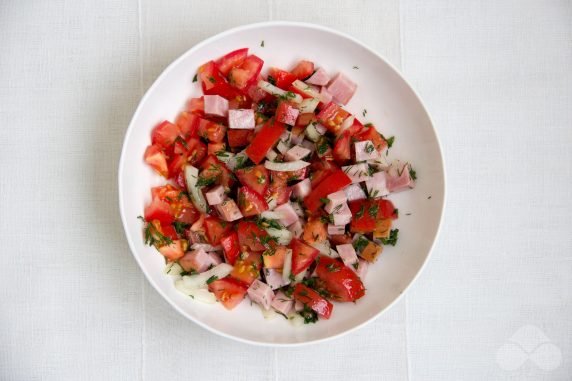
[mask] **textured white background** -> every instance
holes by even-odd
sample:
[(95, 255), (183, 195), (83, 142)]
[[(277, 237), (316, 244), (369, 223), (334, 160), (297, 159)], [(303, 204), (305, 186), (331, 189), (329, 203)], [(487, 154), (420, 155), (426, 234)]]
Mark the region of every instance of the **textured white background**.
[[(338, 0), (140, 1), (4, 1), (0, 2), (0, 380), (290, 380), (303, 379), (338, 380), (572, 380), (572, 2), (564, 0), (462, 1), (344, 1)], [(198, 41), (231, 27), (247, 23), (277, 19), (314, 22), (344, 31), (372, 46), (402, 70), (427, 103), (441, 138), (447, 165), (448, 205), (441, 238), (424, 273), (403, 300), (372, 324), (345, 338), (305, 348), (276, 350), (243, 345), (212, 335), (186, 320), (166, 304), (146, 282), (127, 248), (118, 214), (116, 172), (123, 135), (140, 97), (164, 67)], [(523, 350), (515, 346), (498, 361), (497, 352), (519, 328), (530, 325), (543, 332), (558, 352), (539, 353), (514, 371), (505, 370), (509, 360), (519, 359)], [(534, 335), (529, 334), (518, 343), (534, 353)], [(544, 370), (537, 366), (551, 361), (556, 369)]]

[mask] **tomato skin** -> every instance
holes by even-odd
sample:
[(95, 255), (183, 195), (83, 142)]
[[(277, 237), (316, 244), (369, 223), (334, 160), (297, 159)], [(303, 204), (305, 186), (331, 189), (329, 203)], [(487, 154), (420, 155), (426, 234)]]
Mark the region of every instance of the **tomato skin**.
[(168, 169), (166, 157), (162, 150), (160, 146), (156, 145), (151, 145), (147, 147), (145, 152), (144, 157), (145, 162), (161, 175), (167, 178), (169, 173)]
[(271, 76), (276, 86), (286, 91), (297, 78), (295, 75), (287, 71), (272, 67), (269, 71), (269, 80)]
[(227, 189), (231, 187), (234, 182), (232, 176), (232, 172), (227, 168), (225, 164), (220, 161), (214, 155), (210, 155), (202, 162), (201, 167), (202, 170), (200, 176), (203, 178), (215, 178), (215, 183), (222, 185)]
[(276, 112), (275, 117), (278, 122), (284, 123), (290, 125), (295, 125), (296, 123), (297, 117), (299, 113), (298, 111), (294, 106), (294, 105), (288, 102), (283, 101), (279, 103)]
[(179, 128), (175, 125), (167, 121), (164, 121), (154, 128), (151, 135), (152, 144), (156, 144), (163, 148), (166, 148), (173, 144), (180, 133)]
[(187, 140), (188, 155), (187, 158), (188, 163), (194, 166), (202, 162), (202, 160), (206, 157), (207, 153), (207, 147), (200, 139), (196, 138), (191, 138)]
[(396, 209), (391, 201), (386, 199), (370, 200), (355, 200), (347, 204), (352, 212), (353, 217), (350, 223), (350, 231), (353, 233), (368, 233), (373, 232), (376, 228), (376, 221), (383, 219), (396, 219), (397, 217)]
[(246, 150), (247, 155), (255, 164), (259, 164), (265, 157), (268, 152), (278, 141), (283, 132), (286, 131), (284, 124), (277, 121), (269, 120), (254, 137), (251, 143)]
[(310, 61), (304, 60), (302, 60), (297, 64), (291, 72), (297, 79), (302, 80), (306, 79), (312, 75), (314, 71), (314, 63)]
[(229, 146), (232, 148), (243, 147), (249, 144), (252, 140), (254, 136), (254, 130), (244, 129), (228, 129), (227, 134)]
[(175, 240), (170, 244), (159, 247), (158, 250), (161, 254), (171, 261), (175, 261), (179, 259), (184, 256), (185, 248), (186, 250), (186, 241), (182, 240)]
[(244, 298), (247, 292), (248, 287), (240, 281), (226, 276), (225, 278), (213, 281), (208, 286), (209, 291), (213, 293), (226, 309), (231, 310), (237, 306)]
[(241, 247), (246, 247), (253, 251), (263, 251), (267, 248), (260, 242), (260, 238), (266, 237), (268, 235), (266, 231), (261, 229), (257, 224), (251, 221), (247, 221), (241, 220), (238, 224), (237, 230), (239, 242)]
[(310, 218), (304, 227), (302, 238), (304, 241), (310, 244), (324, 242), (328, 237), (326, 224), (322, 222), (320, 218)]
[(388, 146), (386, 141), (382, 137), (373, 126), (371, 127), (364, 127), (360, 133), (355, 135), (355, 138), (359, 141), (363, 141), (367, 140), (371, 141), (378, 152), (382, 152), (387, 149)]
[(262, 165), (257, 165), (252, 167), (246, 167), (241, 169), (235, 170), (235, 174), (243, 185), (246, 185), (260, 195), (263, 196), (268, 188), (268, 185), (270, 181), (269, 174), (268, 170)]
[(329, 161), (325, 160), (320, 160), (322, 161), (317, 161), (311, 164), (312, 172), (311, 181), (311, 185), (313, 189), (326, 178), (337, 170), (338, 168), (336, 165)]
[(287, 249), (285, 246), (278, 246), (271, 252), (267, 252), (265, 251), (262, 255), (263, 262), (265, 268), (270, 269), (282, 269), (284, 265)]
[(322, 203), (321, 203), (320, 199), (343, 188), (352, 182), (350, 178), (340, 169), (337, 169), (320, 182), (304, 200), (304, 204), (310, 212), (314, 212), (318, 210)]
[(248, 217), (258, 215), (265, 211), (269, 208), (267, 203), (265, 199), (251, 188), (246, 185), (238, 189), (237, 198), (237, 202), (238, 206), (244, 217)]
[(215, 217), (210, 216), (205, 218), (204, 223), (207, 237), (211, 245), (216, 246), (221, 242), (221, 238), (230, 232), (232, 225)]
[(169, 172), (168, 178), (177, 178), (179, 174), (180, 174), (184, 167), (187, 162), (187, 158), (186, 153), (180, 153), (172, 155), (171, 159), (168, 163), (168, 174)]
[(264, 61), (255, 55), (251, 55), (246, 57), (242, 64), (238, 67), (232, 68), (228, 75), (230, 84), (236, 88), (242, 90), (246, 90), (250, 84), (252, 84), (258, 77), (262, 68)]
[(198, 98), (192, 98), (188, 101), (187, 105), (187, 109), (191, 114), (200, 116), (204, 116), (204, 99), (202, 96)]
[(198, 139), (198, 128), (200, 119), (197, 115), (182, 111), (178, 116), (176, 120), (176, 124), (179, 128), (182, 134), (186, 138), (193, 137)]
[(296, 275), (305, 270), (309, 267), (318, 255), (319, 251), (296, 238), (293, 238), (289, 245), (292, 250), (292, 268), (291, 270), (294, 275)]
[(293, 297), (296, 300), (301, 302), (313, 310), (321, 317), (325, 319), (329, 319), (333, 310), (333, 306), (330, 302), (325, 299), (314, 290), (299, 282), (294, 288)]
[(229, 100), (241, 95), (240, 92), (229, 84), (224, 76), (219, 71), (214, 61), (210, 61), (198, 68), (198, 75), (200, 78), (204, 95), (219, 95)]
[(217, 152), (225, 151), (226, 149), (226, 144), (223, 142), (219, 143), (209, 143), (208, 146), (208, 154), (211, 155), (216, 155)]
[(248, 48), (241, 48), (243, 49), (238, 49), (228, 53), (216, 61), (217, 66), (220, 72), (225, 76), (229, 73), (231, 69), (235, 67), (239, 67), (244, 61), (248, 54)]
[(337, 135), (340, 130), (343, 123), (350, 115), (349, 113), (333, 102), (331, 102), (327, 105), (318, 113), (317, 118), (329, 131)]
[(249, 285), (253, 283), (255, 279), (259, 278), (261, 267), (262, 269), (262, 257), (261, 253), (255, 252), (251, 252), (247, 254), (239, 256), (236, 260), (234, 267), (230, 274), (230, 276), (245, 283), (245, 284)]
[(352, 236), (348, 234), (340, 234), (336, 235), (331, 235), (330, 237), (330, 241), (332, 245), (340, 245), (345, 244), (352, 243)]
[(198, 135), (209, 140), (209, 142), (219, 143), (223, 141), (226, 133), (227, 127), (219, 123), (216, 123), (206, 119), (200, 119), (198, 130)]
[(325, 288), (327, 292), (331, 295), (334, 300), (341, 302), (352, 302), (364, 296), (365, 294), (365, 287), (357, 274), (352, 270), (343, 264), (340, 260), (324, 256), (320, 256), (315, 270), (316, 274), (321, 281), (320, 286)]
[(336, 139), (333, 150), (333, 155), (334, 159), (337, 163), (341, 165), (347, 163), (351, 158), (351, 148), (350, 144), (351, 140), (351, 135), (350, 131), (345, 131)]
[(174, 221), (174, 217), (171, 213), (171, 209), (168, 203), (157, 198), (153, 198), (150, 204), (145, 207), (144, 213), (144, 217), (146, 221), (158, 220), (162, 224), (166, 225), (170, 224)]
[[(302, 131), (311, 123), (316, 120), (316, 117), (314, 113), (303, 113), (298, 116), (298, 117), (296, 121), (296, 126), (301, 127), (303, 126)], [(292, 132), (294, 134), (294, 128), (293, 127)], [(296, 134), (294, 135), (299, 135), (300, 134)]]
[(229, 233), (220, 239), (220, 244), (222, 245), (225, 259), (226, 262), (232, 265), (235, 265), (236, 260), (240, 253), (240, 246), (237, 232), (231, 230)]

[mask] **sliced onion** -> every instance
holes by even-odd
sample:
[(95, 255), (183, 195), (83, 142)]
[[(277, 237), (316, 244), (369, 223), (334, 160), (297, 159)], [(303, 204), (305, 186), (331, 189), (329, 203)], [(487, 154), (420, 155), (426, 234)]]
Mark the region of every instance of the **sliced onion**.
[(294, 279), (293, 284), (300, 283), (304, 278), (307, 274), (308, 273), (308, 269), (305, 270), (300, 272), (299, 274), (295, 275)]
[[(340, 255), (334, 250), (330, 247), (329, 243), (319, 243), (315, 242), (317, 243), (312, 243), (311, 246), (318, 250), (321, 254), (328, 256), (332, 258), (336, 258)], [(326, 241), (324, 242), (328, 242), (330, 241)]]
[(201, 189), (201, 187), (197, 187), (197, 185), (199, 170), (195, 167), (191, 165), (186, 165), (184, 170), (185, 178), (187, 184), (187, 188), (192, 202), (199, 211), (203, 213), (208, 213), (208, 206)]
[(264, 318), (268, 320), (271, 320), (277, 317), (278, 316), (277, 312), (273, 309), (271, 308), (267, 310), (260, 306), (260, 309)]
[(296, 313), (292, 313), (288, 315), (288, 319), (291, 324), (296, 327), (300, 327), (300, 326), (304, 325), (304, 319), (300, 314)]
[(176, 277), (180, 276), (180, 274), (185, 270), (176, 262), (171, 262), (166, 265), (164, 269), (164, 273), (171, 276)]
[(290, 279), (291, 270), (292, 262), (292, 251), (291, 249), (287, 249), (287, 250), (284, 263), (282, 275), (285, 282), (288, 281), (289, 283)]
[(277, 243), (281, 245), (288, 245), (292, 239), (292, 233), (288, 230), (285, 228), (281, 229), (269, 228), (265, 228), (266, 232), (271, 236), (276, 238), (277, 239)]
[(279, 152), (283, 154), (284, 154), (290, 149), (290, 145), (280, 140), (276, 147)]
[(301, 160), (289, 162), (273, 162), (267, 160), (264, 164), (265, 168), (271, 170), (281, 172), (296, 171), (304, 168), (310, 165), (310, 163)]
[(302, 101), (299, 108), (300, 113), (313, 113), (318, 105), (320, 101), (319, 99), (315, 98), (307, 98)]
[(320, 102), (321, 101), (325, 100), (323, 94), (321, 94), (312, 86), (305, 83), (300, 80), (295, 80), (292, 84), (293, 87), (302, 92), (313, 98), (317, 98)]
[(185, 287), (191, 289), (202, 288), (206, 288), (207, 286), (206, 282), (212, 277), (216, 277), (216, 279), (221, 279), (229, 275), (233, 268), (234, 267), (226, 263), (222, 263), (209, 270), (202, 273), (196, 275), (184, 276), (182, 277)]
[(214, 294), (203, 288), (190, 288), (186, 287), (184, 282), (182, 279), (176, 281), (175, 284), (176, 289), (182, 293), (191, 297), (195, 300), (203, 303), (212, 304), (216, 303), (216, 297)]
[(227, 162), (226, 165), (231, 171), (234, 171), (238, 165), (244, 163), (248, 160), (248, 156), (246, 154), (245, 150), (242, 151), (238, 153)]
[(315, 142), (319, 140), (319, 138), (323, 135), (317, 127), (319, 125), (316, 123), (311, 123), (306, 127), (305, 132), (306, 137), (312, 141)]
[(283, 213), (278, 212), (274, 211), (265, 211), (260, 214), (262, 218), (274, 220), (279, 220), (283, 217)]
[(266, 155), (266, 158), (271, 161), (274, 161), (278, 155), (276, 151), (274, 149), (270, 149)]
[(231, 160), (234, 158), (235, 154), (231, 152), (224, 151), (220, 151), (215, 153), (217, 159), (226, 164)]
[(345, 119), (341, 126), (339, 134), (340, 133), (344, 131), (353, 125), (355, 118), (355, 116), (351, 115)]
[(289, 100), (295, 103), (302, 103), (302, 97), (298, 94), (290, 92), (285, 91), (275, 86), (264, 80), (260, 80), (257, 85), (259, 88), (272, 95), (284, 97), (288, 95), (286, 94), (293, 95), (288, 97), (288, 101)]
[(197, 249), (201, 249), (205, 251), (205, 252), (222, 251), (222, 246), (218, 245), (217, 246), (213, 246), (209, 244), (203, 243), (195, 243), (193, 244), (192, 244), (191, 248), (197, 250)]

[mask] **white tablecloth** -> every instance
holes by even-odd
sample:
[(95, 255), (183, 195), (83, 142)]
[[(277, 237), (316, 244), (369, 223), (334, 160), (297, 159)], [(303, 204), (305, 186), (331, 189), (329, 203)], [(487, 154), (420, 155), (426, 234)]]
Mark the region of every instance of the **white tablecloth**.
[[(460, 1), (350, 1), (334, 0), (150, 1), (23, 1), (3, 1), (0, 5), (0, 243), (0, 380), (347, 380), (572, 380), (572, 3), (566, 0)], [(320, 345), (293, 349), (268, 349), (239, 344), (208, 333), (179, 315), (148, 285), (127, 248), (118, 214), (116, 172), (123, 135), (142, 93), (167, 64), (202, 39), (235, 25), (275, 19), (315, 22), (339, 29), (364, 41), (397, 65), (425, 99), (442, 141), (447, 165), (448, 203), (442, 235), (429, 265), (405, 298), (375, 322), (349, 336)]]

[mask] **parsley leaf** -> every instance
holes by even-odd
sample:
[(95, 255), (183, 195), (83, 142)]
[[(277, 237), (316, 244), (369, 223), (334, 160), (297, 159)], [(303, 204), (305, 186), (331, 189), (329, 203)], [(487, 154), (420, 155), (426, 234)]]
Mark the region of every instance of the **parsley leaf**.
[(382, 244), (386, 245), (390, 245), (395, 246), (397, 242), (398, 238), (399, 229), (392, 229), (390, 232), (390, 236), (387, 238), (382, 238), (381, 240)]
[(181, 235), (184, 234), (186, 228), (187, 228), (191, 225), (186, 223), (178, 221), (174, 221), (172, 224), (177, 234)]
[(409, 170), (409, 174), (412, 180), (417, 180), (417, 177), (416, 172), (410, 165)]
[(193, 83), (196, 82), (197, 82), (197, 74), (195, 74), (192, 81)]
[(265, 46), (265, 44), (264, 40), (262, 40), (260, 46), (263, 47)]
[(300, 310), (300, 314), (304, 319), (304, 323), (306, 324), (315, 323), (319, 320), (318, 319), (317, 313), (305, 305), (303, 310), (301, 312)]
[(219, 278), (215, 275), (210, 276), (206, 282), (207, 285), (210, 284), (218, 279)]

